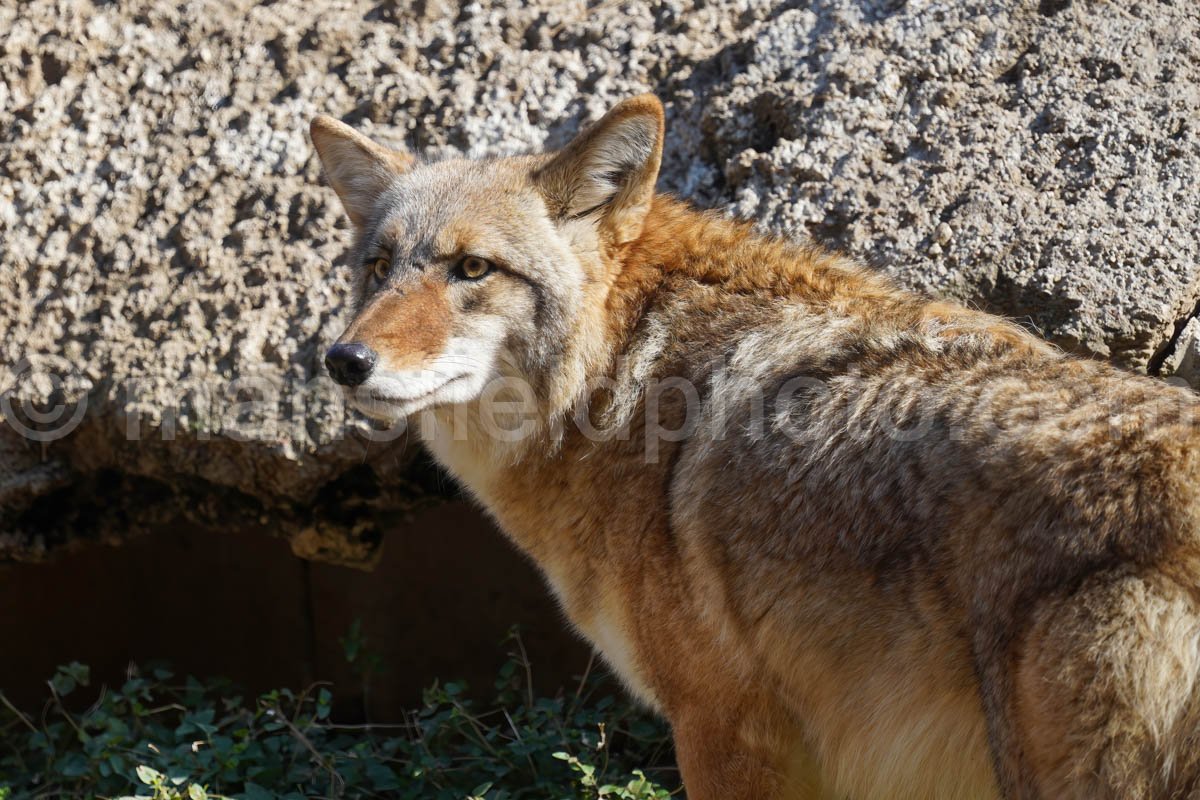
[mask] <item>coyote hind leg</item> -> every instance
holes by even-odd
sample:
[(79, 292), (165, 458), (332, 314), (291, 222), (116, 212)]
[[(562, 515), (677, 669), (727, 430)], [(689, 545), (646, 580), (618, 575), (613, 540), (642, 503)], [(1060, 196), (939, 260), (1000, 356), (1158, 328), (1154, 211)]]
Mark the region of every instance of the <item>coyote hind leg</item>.
[(1035, 611), (1033, 625), (1022, 640), (1013, 687), (1014, 724), (1026, 786), (1035, 786), (1038, 797), (1101, 800), (1105, 798), (1200, 799), (1200, 611), (1194, 591), (1151, 569), (1095, 575), (1069, 596), (1045, 600)]

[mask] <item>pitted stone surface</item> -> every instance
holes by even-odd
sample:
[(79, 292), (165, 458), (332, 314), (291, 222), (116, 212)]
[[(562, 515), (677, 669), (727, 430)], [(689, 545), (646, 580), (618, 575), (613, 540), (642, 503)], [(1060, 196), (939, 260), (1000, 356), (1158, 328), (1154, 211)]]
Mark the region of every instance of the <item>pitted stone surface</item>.
[[(127, 494), (149, 493), (160, 506), (187, 504), (208, 521), (249, 513), (276, 526), (311, 556), (360, 561), (378, 536), (357, 516), (334, 511), (414, 499), (407, 438), (368, 443), (365, 422), (347, 413), (320, 368), (321, 352), (340, 330), (349, 274), (339, 262), (349, 236), (335, 197), (323, 185), (305, 130), (313, 114), (332, 113), (381, 139), (431, 157), (456, 152), (478, 155), (556, 146), (614, 102), (638, 91), (657, 91), (669, 108), (669, 140), (661, 187), (709, 206), (722, 206), (786, 235), (815, 237), (885, 269), (906, 284), (1023, 319), (1066, 347), (1138, 368), (1195, 370), (1195, 360), (1173, 346), (1200, 298), (1200, 11), (1188, 0), (1120, 5), (1069, 0), (905, 3), (894, 0), (562, 3), (409, 3), (350, 0), (90, 3), (85, 0), (0, 0), (0, 307), (0, 383), (10, 424), (0, 428), (0, 557), (33, 558), (76, 533), (46, 530), (49, 510), (98, 482)], [(65, 437), (42, 442), (18, 434), (12, 422), (29, 423), (22, 402), (61, 401), (63, 419), (86, 403), (80, 425)], [(93, 536), (114, 540), (163, 516), (145, 511), (120, 522), (101, 520)]]

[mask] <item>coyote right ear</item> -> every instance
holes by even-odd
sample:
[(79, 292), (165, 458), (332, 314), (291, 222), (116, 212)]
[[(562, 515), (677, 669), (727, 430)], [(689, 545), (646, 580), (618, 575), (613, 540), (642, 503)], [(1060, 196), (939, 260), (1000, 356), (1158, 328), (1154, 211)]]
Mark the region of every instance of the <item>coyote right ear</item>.
[(350, 220), (357, 228), (364, 225), (380, 195), (389, 187), (393, 179), (410, 167), (414, 159), (408, 154), (386, 148), (345, 124), (329, 116), (322, 115), (315, 118), (310, 125), (311, 138), (330, 184), (340, 198)]
[(664, 115), (661, 103), (654, 95), (646, 94), (620, 102), (594, 125), (579, 135), (537, 172), (535, 178), (554, 216), (559, 219), (578, 219), (596, 215), (598, 226), (618, 244), (632, 240), (640, 234), (645, 216), (650, 207), (661, 162), (664, 128)]

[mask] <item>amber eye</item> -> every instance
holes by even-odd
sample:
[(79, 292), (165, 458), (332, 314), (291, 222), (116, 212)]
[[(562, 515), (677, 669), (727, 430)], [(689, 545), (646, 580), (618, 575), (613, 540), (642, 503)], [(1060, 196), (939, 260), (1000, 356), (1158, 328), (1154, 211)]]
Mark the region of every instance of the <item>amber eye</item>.
[(487, 260), (477, 256), (466, 256), (458, 264), (457, 271), (461, 277), (470, 280), (477, 280), (485, 276), (492, 269), (493, 265)]
[(381, 282), (386, 279), (390, 266), (390, 261), (386, 258), (377, 258), (372, 264), (371, 268), (374, 278)]

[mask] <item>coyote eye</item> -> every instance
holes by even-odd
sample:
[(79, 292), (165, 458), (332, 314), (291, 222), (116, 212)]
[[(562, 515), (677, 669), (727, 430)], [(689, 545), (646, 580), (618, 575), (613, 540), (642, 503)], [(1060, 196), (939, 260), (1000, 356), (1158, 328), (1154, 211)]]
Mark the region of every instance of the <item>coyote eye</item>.
[(477, 256), (466, 256), (460, 261), (455, 270), (459, 278), (470, 280), (477, 280), (488, 274), (493, 269), (493, 264), (485, 259)]
[(390, 266), (390, 261), (385, 258), (378, 258), (372, 263), (371, 270), (375, 279), (381, 282), (386, 279)]

